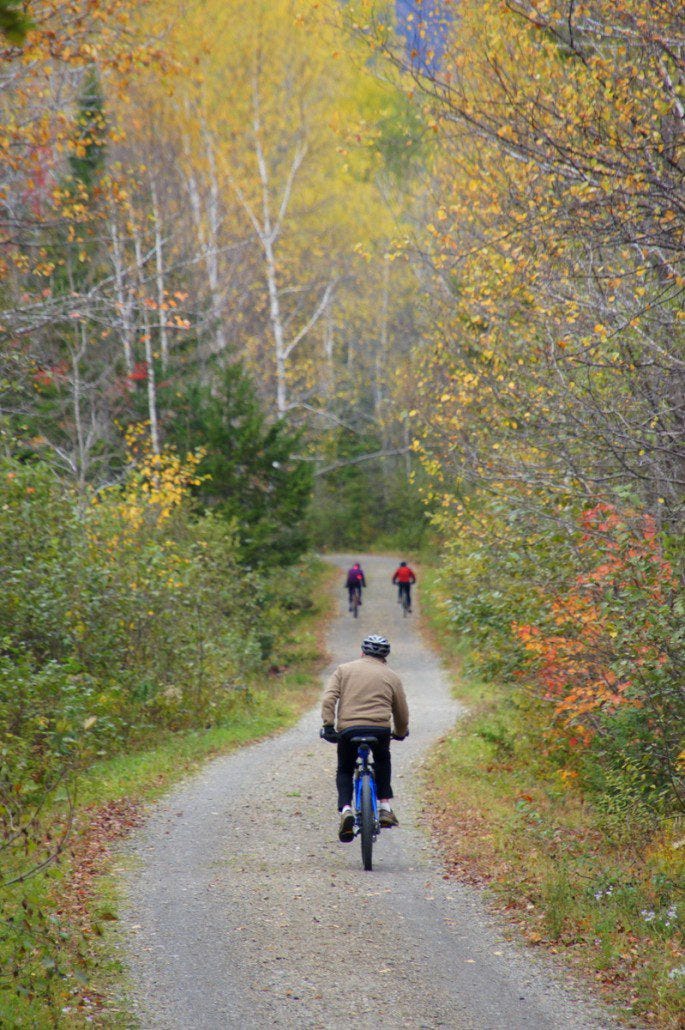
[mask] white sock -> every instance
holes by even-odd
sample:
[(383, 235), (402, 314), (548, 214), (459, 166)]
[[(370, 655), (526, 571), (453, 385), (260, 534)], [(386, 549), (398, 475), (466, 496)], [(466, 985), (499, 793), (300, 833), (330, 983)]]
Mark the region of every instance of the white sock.
[(386, 801), (384, 801), (380, 803), (380, 810), (391, 811), (391, 807), (390, 803)]
[(344, 814), (351, 811), (351, 806), (349, 805), (345, 805), (341, 810), (341, 814)]

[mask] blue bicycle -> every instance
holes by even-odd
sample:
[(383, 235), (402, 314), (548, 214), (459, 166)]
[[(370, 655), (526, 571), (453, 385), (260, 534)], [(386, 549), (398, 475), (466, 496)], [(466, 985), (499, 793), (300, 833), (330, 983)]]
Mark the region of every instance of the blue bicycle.
[[(357, 744), (357, 757), (353, 780), (353, 794), (354, 836), (360, 836), (363, 868), (368, 871), (373, 870), (372, 860), (373, 846), (381, 830), (378, 799), (374, 772), (372, 748), (378, 741), (374, 735), (359, 735), (351, 738), (351, 743)], [(332, 726), (320, 729), (320, 737), (330, 743), (336, 743), (339, 736)], [(391, 739), (399, 741), (405, 739), (405, 735), (399, 736), (392, 732)]]
[(379, 813), (371, 747), (377, 742), (377, 738), (370, 736), (352, 737), (351, 742), (358, 745), (357, 758), (353, 783), (353, 791), (355, 826), (355, 833), (360, 836), (363, 868), (367, 871), (372, 871), (372, 860), (373, 846), (380, 832)]

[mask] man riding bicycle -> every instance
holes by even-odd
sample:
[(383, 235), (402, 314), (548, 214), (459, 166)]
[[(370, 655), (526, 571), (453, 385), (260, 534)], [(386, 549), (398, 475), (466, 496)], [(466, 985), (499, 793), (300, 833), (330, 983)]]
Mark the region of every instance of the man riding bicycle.
[(407, 565), (406, 561), (401, 561), (393, 576), (392, 583), (398, 585), (398, 602), (402, 602), (403, 592), (406, 596), (407, 604), (407, 610), (411, 612), (411, 585), (416, 582), (416, 576), (412, 569)]
[(359, 563), (355, 563), (347, 572), (346, 586), (348, 590), (349, 604), (349, 610), (352, 611), (353, 603), (353, 596), (356, 591), (358, 597), (358, 603), (361, 604), (361, 596), (362, 588), (366, 587), (366, 583), (364, 573)]
[(351, 743), (354, 736), (370, 735), (376, 738), (376, 743), (371, 746), (379, 801), (379, 820), (382, 827), (391, 827), (400, 825), (389, 803), (392, 797), (390, 743), (391, 737), (402, 740), (408, 735), (408, 706), (401, 679), (387, 666), (386, 659), (391, 649), (387, 638), (373, 634), (364, 639), (361, 646), (362, 656), (357, 660), (340, 665), (331, 676), (323, 696), (321, 712), (324, 726), (322, 733), (324, 738), (338, 743), (338, 762), (336, 780), (340, 820), (338, 837), (344, 843), (354, 838), (354, 815), (351, 808), (354, 772), (358, 745)]

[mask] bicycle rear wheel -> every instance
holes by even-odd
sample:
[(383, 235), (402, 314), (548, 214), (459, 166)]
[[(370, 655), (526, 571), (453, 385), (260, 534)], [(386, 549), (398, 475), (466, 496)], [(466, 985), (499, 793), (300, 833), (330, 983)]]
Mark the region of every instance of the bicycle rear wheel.
[(361, 799), (361, 845), (363, 868), (367, 871), (372, 871), (372, 858), (374, 831), (374, 816), (371, 792), (370, 775), (364, 775), (362, 780)]
[(352, 605), (352, 609), (353, 617), (356, 618), (358, 617), (359, 604), (360, 602), (359, 594), (355, 591), (353, 595)]

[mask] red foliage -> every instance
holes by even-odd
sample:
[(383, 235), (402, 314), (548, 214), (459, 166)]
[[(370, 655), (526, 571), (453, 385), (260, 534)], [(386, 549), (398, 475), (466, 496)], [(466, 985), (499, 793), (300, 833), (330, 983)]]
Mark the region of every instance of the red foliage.
[(33, 376), (33, 380), (34, 384), (37, 389), (49, 389), (57, 385), (60, 381), (64, 379), (68, 370), (68, 366), (66, 362), (60, 362), (55, 364), (38, 369)]
[(134, 365), (133, 370), (128, 374), (127, 379), (132, 382), (146, 382), (148, 377), (148, 366), (146, 361), (137, 361)]
[[(566, 742), (576, 745), (590, 738), (595, 728), (594, 715), (599, 712), (610, 713), (621, 705), (641, 706), (641, 700), (629, 676), (616, 670), (626, 668), (626, 658), (632, 659), (633, 668), (664, 661), (664, 656), (659, 654), (649, 632), (650, 608), (665, 602), (668, 593), (675, 585), (673, 568), (662, 556), (655, 520), (650, 515), (621, 512), (614, 506), (602, 502), (584, 512), (580, 519), (580, 556), (585, 568), (566, 589), (552, 600), (546, 621), (540, 625), (514, 625), (514, 631), (535, 663), (535, 674), (546, 699), (553, 701), (562, 727), (574, 727), (575, 736)], [(630, 596), (632, 654), (626, 653), (626, 629), (623, 624), (621, 604)], [(643, 625), (635, 624), (635, 610), (645, 619)]]
[(48, 205), (50, 193), (54, 185), (55, 179), (54, 171), (55, 163), (55, 154), (52, 145), (36, 145), (33, 149), (25, 164), (26, 169), (30, 171), (30, 176), (27, 180), (22, 199), (30, 209), (33, 216), (39, 220), (43, 216)]

